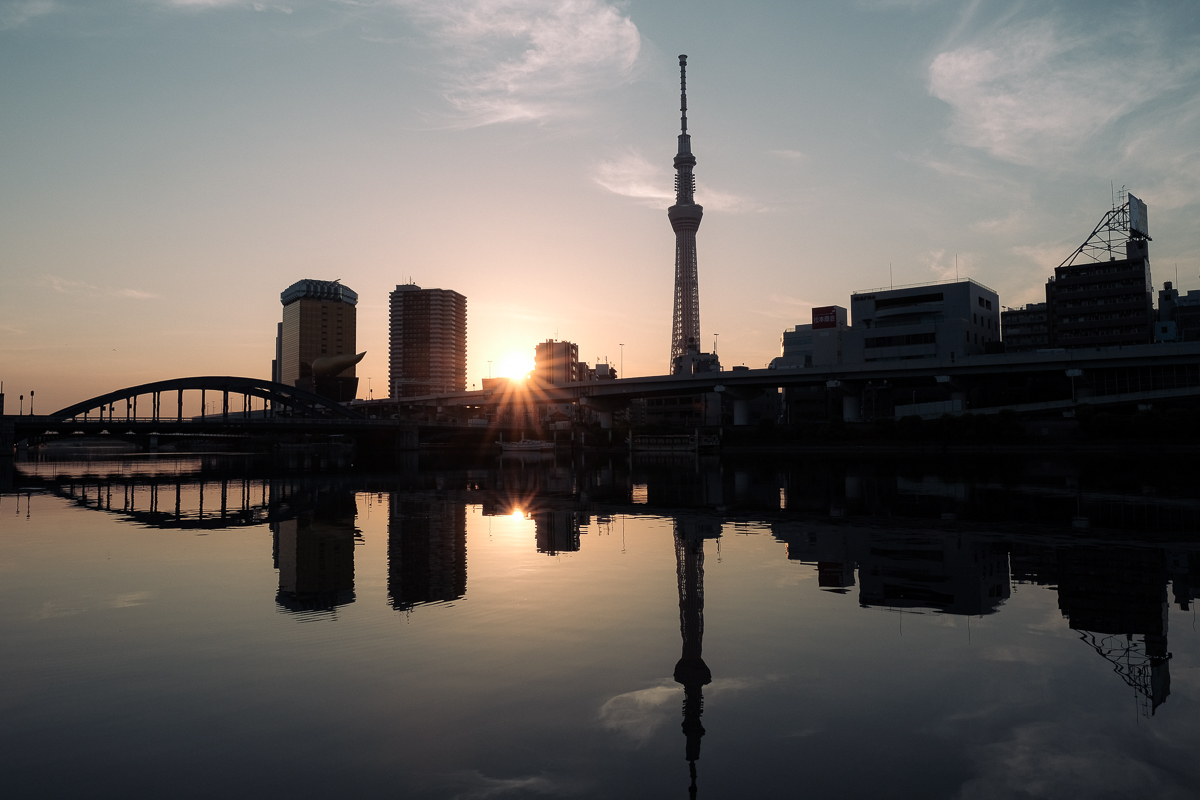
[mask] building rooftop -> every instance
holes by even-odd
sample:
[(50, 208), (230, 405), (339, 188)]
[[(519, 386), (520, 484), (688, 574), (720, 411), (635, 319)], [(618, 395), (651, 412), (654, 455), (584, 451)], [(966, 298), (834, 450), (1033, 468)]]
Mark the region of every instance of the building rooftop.
[(863, 294), (904, 290), (923, 287), (964, 283), (970, 283), (980, 287), (994, 294), (998, 294), (993, 289), (981, 283), (970, 278), (963, 278), (959, 279), (948, 279), (903, 285), (876, 288), (856, 291), (852, 292), (852, 296)]
[(339, 301), (352, 305), (357, 305), (358, 294), (338, 281), (326, 281), (310, 279), (304, 279), (292, 284), (280, 294), (282, 304), (286, 306), (301, 299), (311, 299), (331, 301)]

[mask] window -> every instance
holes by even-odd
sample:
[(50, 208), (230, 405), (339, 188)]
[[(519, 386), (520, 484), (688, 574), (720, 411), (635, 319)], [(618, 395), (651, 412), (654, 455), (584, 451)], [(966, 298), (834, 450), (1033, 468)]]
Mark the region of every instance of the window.
[(991, 300), (987, 300), (986, 303), (986, 309), (988, 310), (992, 310), (992, 304)]
[(979, 307), (985, 307), (985, 302), (984, 298), (981, 297), (977, 298), (977, 299)]

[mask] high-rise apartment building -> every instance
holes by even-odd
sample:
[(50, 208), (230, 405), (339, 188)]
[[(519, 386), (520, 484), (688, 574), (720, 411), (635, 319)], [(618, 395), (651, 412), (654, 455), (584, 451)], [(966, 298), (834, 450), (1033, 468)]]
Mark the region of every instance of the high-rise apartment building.
[(1153, 341), (1153, 305), (1147, 239), (1130, 238), (1125, 247), (1125, 258), (1058, 266), (1045, 286), (1053, 348), (1105, 347), (1147, 344)]
[(283, 307), (283, 320), (278, 329), (273, 380), (317, 392), (339, 401), (353, 400), (358, 389), (354, 366), (362, 356), (355, 356), (356, 338), (356, 305), (358, 297), (354, 291), (338, 282), (307, 279), (291, 284), (280, 296)]
[(550, 339), (536, 345), (534, 378), (544, 384), (557, 385), (583, 380), (587, 376), (581, 376), (578, 347), (575, 343)]
[(1154, 317), (1148, 246), (1149, 240), (1147, 207), (1143, 201), (1122, 189), (1117, 200), (1085, 242), (1059, 266), (1046, 285), (1046, 301), (1051, 348), (1093, 348), (1150, 344), (1154, 339)]
[(392, 398), (407, 397), (466, 390), (466, 297), (456, 291), (439, 289), (423, 289), (413, 284), (397, 285), (389, 297), (389, 385)]

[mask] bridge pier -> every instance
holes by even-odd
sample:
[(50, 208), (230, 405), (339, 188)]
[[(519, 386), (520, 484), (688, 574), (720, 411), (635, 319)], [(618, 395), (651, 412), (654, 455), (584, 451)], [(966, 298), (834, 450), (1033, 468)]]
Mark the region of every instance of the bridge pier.
[(584, 397), (580, 399), (581, 405), (590, 408), (597, 416), (602, 430), (611, 430), (613, 426), (613, 415), (615, 411), (628, 405), (628, 400), (604, 398)]
[(10, 458), (14, 455), (15, 439), (15, 423), (5, 419), (0, 421), (0, 458)]
[(749, 401), (735, 397), (733, 401), (733, 424), (736, 426), (742, 426), (749, 425)]
[(750, 426), (750, 413), (749, 402), (761, 394), (762, 390), (757, 389), (739, 390), (731, 390), (723, 385), (714, 386), (715, 392), (729, 396), (733, 404), (733, 426)]

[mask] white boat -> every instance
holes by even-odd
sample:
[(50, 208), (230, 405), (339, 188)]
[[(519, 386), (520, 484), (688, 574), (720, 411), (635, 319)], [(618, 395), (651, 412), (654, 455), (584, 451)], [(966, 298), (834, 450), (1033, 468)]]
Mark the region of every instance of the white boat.
[(504, 452), (531, 452), (552, 451), (555, 447), (554, 442), (528, 439), (524, 439), (514, 442), (507, 442), (501, 441), (497, 442), (501, 447)]

